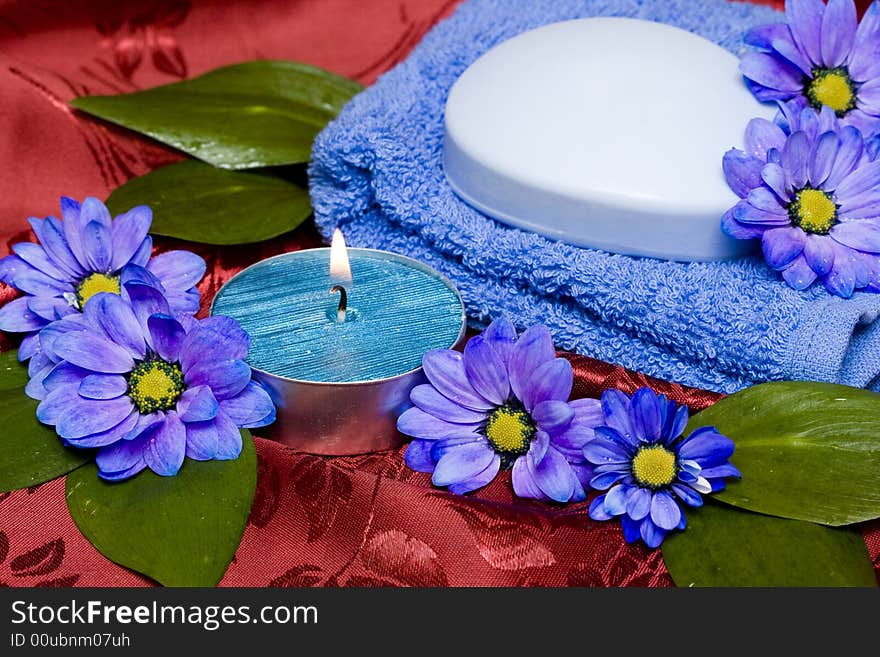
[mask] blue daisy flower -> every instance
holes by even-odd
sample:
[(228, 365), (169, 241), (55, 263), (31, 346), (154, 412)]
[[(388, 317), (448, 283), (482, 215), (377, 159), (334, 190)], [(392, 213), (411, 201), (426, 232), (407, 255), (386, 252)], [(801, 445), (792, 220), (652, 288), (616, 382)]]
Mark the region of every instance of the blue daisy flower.
[(590, 487), (608, 491), (592, 500), (589, 512), (591, 518), (600, 522), (620, 516), (627, 543), (641, 539), (651, 548), (658, 547), (670, 531), (685, 529), (686, 521), (680, 502), (698, 508), (703, 502), (701, 495), (724, 489), (723, 477), (740, 477), (739, 471), (728, 460), (734, 450), (734, 443), (711, 426), (698, 428), (686, 438), (681, 437), (688, 420), (688, 410), (647, 388), (642, 388), (631, 397), (618, 390), (606, 390), (601, 400), (606, 425), (595, 429), (596, 438), (584, 445), (585, 459), (596, 466)]
[(23, 362), (39, 351), (38, 332), (52, 322), (80, 311), (92, 297), (101, 292), (124, 294), (126, 280), (156, 280), (174, 313), (194, 314), (199, 308), (199, 293), (195, 286), (205, 273), (205, 261), (189, 251), (169, 251), (151, 259), (152, 241), (148, 234), (153, 215), (149, 207), (138, 206), (112, 219), (104, 203), (95, 198), (87, 198), (82, 204), (64, 196), (61, 200), (61, 219), (54, 217), (28, 219), (39, 243), (25, 242), (12, 246), (13, 254), (0, 260), (0, 280), (25, 294), (0, 308), (0, 330), (26, 334), (19, 348), (19, 357)]
[(275, 420), (275, 408), (267, 392), (252, 379), (251, 369), (245, 361), (249, 346), (249, 336), (232, 318), (214, 316), (200, 321), (188, 316), (173, 318), (168, 301), (155, 287), (134, 281), (125, 285), (129, 303), (115, 293), (97, 293), (80, 314), (70, 315), (45, 328), (40, 335), (42, 347), (56, 365), (29, 386), (28, 393), (41, 400), (36, 413), (39, 421), (54, 427), (65, 444), (79, 448), (99, 448), (96, 459), (100, 476), (111, 481), (128, 478), (148, 467), (158, 475), (175, 476), (187, 457), (198, 460), (236, 459), (242, 447), (239, 429), (265, 426)]
[(545, 326), (532, 326), (518, 337), (512, 323), (503, 319), (494, 321), (482, 334), (469, 340), (462, 354), (452, 350), (434, 350), (424, 354), (423, 367), (429, 383), (415, 387), (410, 396), (414, 406), (399, 417), (398, 430), (414, 438), (404, 457), (408, 466), (417, 471), (432, 473), (433, 483), (461, 495), (489, 484), (502, 469), (511, 469), (514, 492), (520, 497), (565, 502), (585, 500), (583, 482), (588, 480), (593, 469), (583, 460), (582, 446), (594, 437), (593, 428), (604, 421), (599, 401), (594, 399), (569, 400), (574, 378), (570, 362), (557, 357), (550, 334)]
[(754, 118), (745, 129), (745, 151), (733, 148), (723, 157), (723, 169), (729, 186), (742, 200), (724, 215), (721, 225), (725, 234), (738, 239), (760, 239), (765, 260), (793, 289), (804, 290), (818, 280), (833, 294), (848, 299), (855, 290), (880, 291), (880, 162), (877, 158), (878, 143), (874, 140), (866, 142), (858, 128), (838, 124), (831, 110), (825, 109), (818, 115), (809, 108), (799, 113), (786, 107), (783, 125), (794, 131), (789, 134), (777, 123)]
[(786, 0), (786, 22), (760, 26), (747, 33), (746, 42), (760, 49), (743, 57), (740, 67), (753, 94), (761, 101), (780, 100), (794, 102), (800, 107), (811, 107), (819, 111), (825, 105), (835, 112), (843, 124), (857, 127), (868, 137), (880, 132), (880, 3), (874, 1), (859, 23), (854, 0), (829, 0), (827, 5), (821, 0)]

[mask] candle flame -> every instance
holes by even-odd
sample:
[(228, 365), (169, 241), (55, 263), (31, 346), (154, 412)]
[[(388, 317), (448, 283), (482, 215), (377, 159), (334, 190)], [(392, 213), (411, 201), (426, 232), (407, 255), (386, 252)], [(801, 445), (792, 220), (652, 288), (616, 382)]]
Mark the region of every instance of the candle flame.
[(352, 282), (352, 278), (348, 254), (344, 238), (342, 233), (338, 227), (334, 232), (332, 239), (330, 251), (330, 276), (332, 281), (344, 284)]

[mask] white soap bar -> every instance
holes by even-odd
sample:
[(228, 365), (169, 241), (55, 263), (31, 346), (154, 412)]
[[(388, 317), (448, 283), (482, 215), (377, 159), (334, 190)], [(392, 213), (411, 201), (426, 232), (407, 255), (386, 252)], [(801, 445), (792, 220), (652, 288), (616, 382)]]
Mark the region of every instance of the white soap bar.
[(750, 244), (728, 238), (720, 230), (720, 217), (738, 200), (725, 183), (721, 167), (722, 155), (732, 147), (740, 147), (746, 123), (756, 115), (771, 119), (776, 108), (755, 101), (738, 72), (738, 58), (709, 40), (672, 26), (626, 18), (592, 18), (552, 24), (524, 33), (493, 48), (469, 67), (454, 84), (446, 104), (444, 162), (448, 182), (465, 201), (502, 222), (573, 244), (624, 254), (688, 261), (726, 259), (743, 253)]

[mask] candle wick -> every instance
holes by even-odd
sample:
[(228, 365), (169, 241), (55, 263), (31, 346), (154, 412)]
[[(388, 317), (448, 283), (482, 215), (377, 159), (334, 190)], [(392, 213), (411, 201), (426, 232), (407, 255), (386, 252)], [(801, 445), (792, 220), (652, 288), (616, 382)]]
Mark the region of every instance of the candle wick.
[(342, 323), (346, 321), (347, 299), (347, 291), (342, 285), (334, 285), (330, 290), (330, 294), (339, 293), (340, 295), (337, 311), (337, 317), (336, 319), (337, 323)]

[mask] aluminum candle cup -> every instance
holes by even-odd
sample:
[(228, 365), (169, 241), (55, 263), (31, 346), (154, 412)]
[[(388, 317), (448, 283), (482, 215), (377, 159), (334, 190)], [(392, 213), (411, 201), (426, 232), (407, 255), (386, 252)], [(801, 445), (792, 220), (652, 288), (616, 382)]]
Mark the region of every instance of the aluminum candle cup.
[[(279, 255), (262, 261), (240, 272), (219, 290), (210, 314), (232, 316), (249, 333), (251, 340), (248, 360), (257, 379), (269, 390), (277, 406), (277, 421), (260, 433), (301, 451), (332, 455), (355, 454), (395, 448), (406, 439), (396, 431), (397, 416), (410, 405), (409, 394), (414, 386), (426, 381), (421, 366), (422, 354), (431, 349), (456, 347), (464, 339), (465, 315), (460, 295), (450, 281), (426, 265), (398, 254), (368, 249), (348, 249), (350, 275), (337, 261), (331, 274), (331, 250), (344, 259), (346, 250), (337, 243), (331, 248), (312, 249)], [(347, 303), (343, 310), (340, 302), (343, 295)]]

